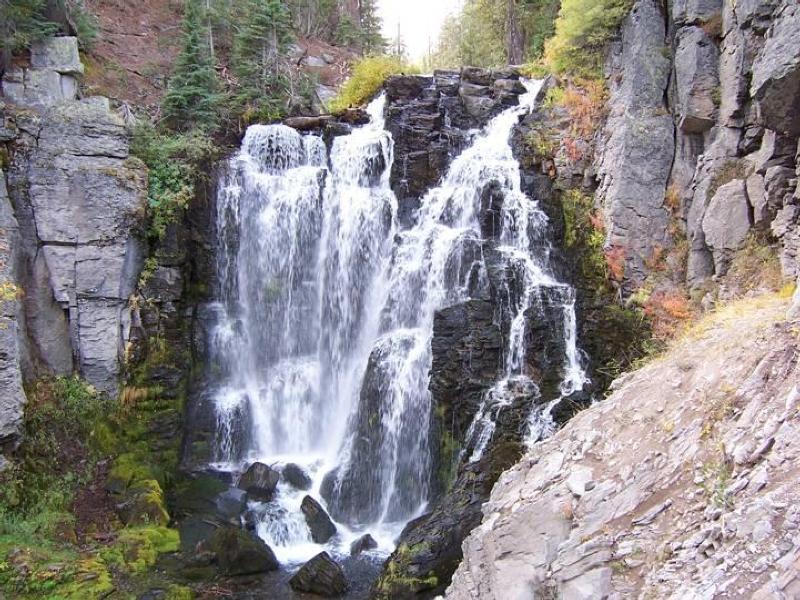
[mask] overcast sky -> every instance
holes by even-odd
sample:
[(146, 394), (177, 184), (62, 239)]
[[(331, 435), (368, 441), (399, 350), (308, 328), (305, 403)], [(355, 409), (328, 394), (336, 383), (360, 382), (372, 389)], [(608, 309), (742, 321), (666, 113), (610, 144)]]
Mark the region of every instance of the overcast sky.
[(434, 48), (444, 18), (449, 14), (456, 11), (462, 0), (378, 0), (384, 28), (384, 36), (390, 40), (396, 39), (399, 22), (402, 39), (406, 45), (409, 56), (412, 60), (420, 59), (427, 53), (429, 40)]

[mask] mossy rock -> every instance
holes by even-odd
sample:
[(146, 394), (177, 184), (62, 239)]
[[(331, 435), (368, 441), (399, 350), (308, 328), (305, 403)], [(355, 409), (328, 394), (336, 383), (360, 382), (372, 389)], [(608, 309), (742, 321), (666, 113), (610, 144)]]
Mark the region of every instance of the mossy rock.
[(120, 517), (125, 525), (147, 525), (151, 524), (165, 526), (169, 523), (170, 517), (166, 510), (163, 492), (158, 482), (152, 479), (137, 482), (126, 491), (124, 500), (117, 508)]
[(163, 526), (145, 526), (122, 529), (114, 544), (101, 552), (101, 556), (109, 563), (129, 573), (138, 574), (144, 573), (155, 564), (159, 554), (178, 551), (179, 545), (179, 536), (177, 531)]
[(192, 479), (187, 479), (174, 486), (174, 511), (177, 516), (211, 514), (215, 512), (217, 496), (228, 489), (228, 485), (212, 475), (202, 474)]
[(164, 473), (162, 469), (146, 464), (140, 454), (136, 452), (129, 452), (121, 455), (115, 459), (106, 481), (106, 489), (113, 493), (122, 493), (135, 483), (142, 481), (155, 480), (162, 486), (165, 479)]
[(216, 530), (208, 542), (208, 549), (216, 554), (220, 570), (224, 574), (233, 576), (254, 574), (277, 570), (279, 568), (279, 564), (272, 550), (260, 539), (239, 528), (228, 526), (223, 526)]

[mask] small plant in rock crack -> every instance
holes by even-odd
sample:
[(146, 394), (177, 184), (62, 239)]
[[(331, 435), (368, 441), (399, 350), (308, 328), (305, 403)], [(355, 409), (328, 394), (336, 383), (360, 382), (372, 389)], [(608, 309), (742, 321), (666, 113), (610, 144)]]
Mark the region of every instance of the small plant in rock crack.
[(707, 498), (716, 506), (720, 508), (730, 509), (732, 505), (731, 499), (725, 495), (725, 491), (730, 484), (732, 473), (732, 468), (724, 458), (709, 462), (703, 465), (702, 472), (704, 479), (702, 486)]

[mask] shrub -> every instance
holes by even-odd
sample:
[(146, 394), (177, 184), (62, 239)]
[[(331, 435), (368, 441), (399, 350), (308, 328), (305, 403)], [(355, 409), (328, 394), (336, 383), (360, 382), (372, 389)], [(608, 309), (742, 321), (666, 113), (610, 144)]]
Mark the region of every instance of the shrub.
[(595, 77), (600, 75), (606, 45), (613, 37), (622, 20), (629, 13), (633, 0), (563, 0), (555, 26), (555, 35), (545, 43), (545, 60), (553, 72)]
[(419, 73), (418, 69), (396, 57), (388, 56), (372, 56), (360, 60), (353, 67), (350, 78), (345, 82), (338, 95), (331, 103), (330, 108), (333, 112), (339, 112), (351, 107), (356, 107), (364, 104), (375, 95), (389, 76), (402, 73), (409, 74)]
[(149, 224), (147, 234), (150, 239), (160, 239), (164, 237), (168, 225), (177, 221), (195, 194), (196, 185), (207, 175), (203, 167), (207, 162), (215, 157), (218, 151), (213, 142), (203, 131), (195, 130), (183, 134), (158, 132), (149, 122), (140, 122), (134, 129), (131, 144), (131, 153), (143, 161), (149, 169), (148, 202), (148, 214)]

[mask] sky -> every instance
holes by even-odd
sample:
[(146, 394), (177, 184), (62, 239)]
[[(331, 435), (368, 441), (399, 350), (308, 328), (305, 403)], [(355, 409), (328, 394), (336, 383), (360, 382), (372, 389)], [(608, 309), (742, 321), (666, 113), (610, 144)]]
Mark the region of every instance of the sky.
[(380, 13), (383, 20), (383, 32), (386, 39), (393, 40), (397, 37), (398, 22), (400, 26), (401, 36), (406, 45), (410, 60), (418, 60), (427, 54), (429, 41), (431, 45), (435, 47), (441, 26), (446, 16), (456, 11), (461, 4), (461, 0), (379, 0)]

